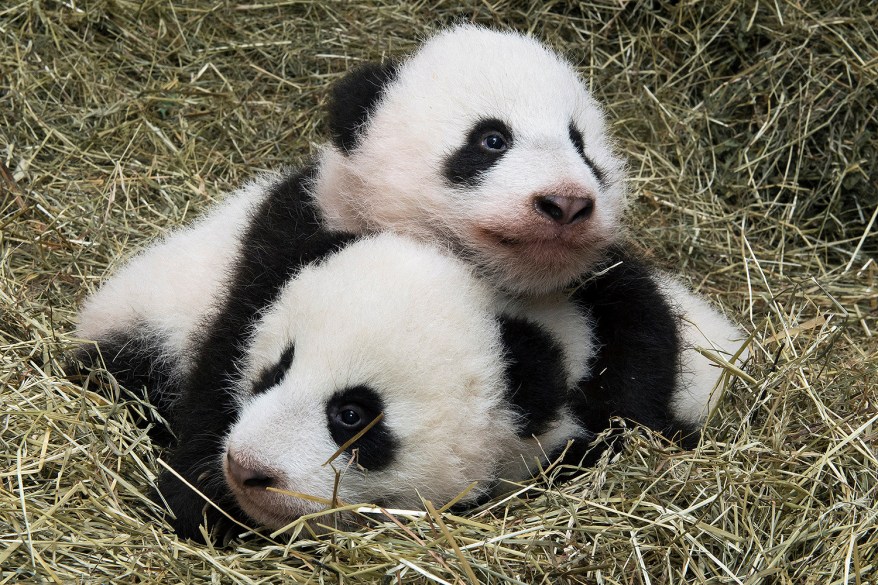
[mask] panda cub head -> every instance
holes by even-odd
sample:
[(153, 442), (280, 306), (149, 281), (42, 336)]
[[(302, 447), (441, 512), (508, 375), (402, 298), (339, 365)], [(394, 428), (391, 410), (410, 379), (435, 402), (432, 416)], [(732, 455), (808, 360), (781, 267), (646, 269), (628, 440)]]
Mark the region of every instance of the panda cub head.
[(328, 116), (334, 143), (323, 152), (315, 192), (324, 217), (332, 227), (357, 232), (390, 229), (450, 244), (458, 254), (475, 264), (492, 282), (507, 290), (532, 293), (555, 290), (571, 282), (601, 258), (602, 251), (618, 237), (625, 200), (623, 166), (607, 136), (604, 115), (570, 64), (535, 40), (516, 34), (463, 25), (438, 34), (402, 63), (366, 66), (349, 74), (335, 86)]
[[(226, 438), (222, 462), (225, 479), (243, 513), (267, 527), (279, 528), (304, 515), (325, 509), (334, 496), (343, 503), (369, 503), (392, 507), (420, 507), (420, 497), (442, 505), (476, 481), (480, 483), (462, 501), (471, 503), (490, 493), (500, 476), (527, 477), (532, 466), (578, 432), (564, 405), (567, 389), (582, 373), (583, 355), (590, 350), (589, 339), (570, 340), (561, 333), (549, 335), (520, 317), (497, 317), (503, 310), (516, 311), (472, 275), (463, 262), (422, 244), (389, 233), (359, 240), (317, 264), (306, 266), (285, 285), (275, 302), (265, 310), (250, 336), (237, 388), (239, 415)], [(523, 373), (503, 335), (508, 323), (516, 323), (515, 343), (532, 355), (542, 353), (539, 375)], [(573, 311), (550, 314), (535, 307), (537, 321), (564, 323), (578, 314)], [(380, 415), (380, 421), (330, 463), (331, 456)], [(305, 499), (269, 490), (267, 486), (309, 496)], [(536, 342), (525, 346), (522, 324)]]

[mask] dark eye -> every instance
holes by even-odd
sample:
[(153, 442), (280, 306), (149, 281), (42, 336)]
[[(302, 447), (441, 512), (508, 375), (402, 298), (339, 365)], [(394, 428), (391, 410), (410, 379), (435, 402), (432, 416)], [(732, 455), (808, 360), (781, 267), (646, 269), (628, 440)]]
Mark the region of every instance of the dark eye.
[(481, 146), (488, 150), (501, 152), (507, 150), (507, 140), (501, 133), (494, 131), (496, 132), (490, 132), (484, 135), (481, 140)]
[(369, 423), (363, 408), (356, 404), (344, 404), (338, 408), (336, 415), (336, 419), (340, 424), (349, 429), (359, 429)]
[[(348, 454), (356, 453), (356, 461), (359, 466), (373, 470), (383, 468), (393, 460), (398, 443), (384, 418), (380, 418), (385, 409), (381, 396), (366, 385), (357, 385), (340, 390), (330, 398), (326, 406), (327, 429), (335, 443), (340, 447), (344, 446)], [(368, 426), (369, 430), (364, 432)]]

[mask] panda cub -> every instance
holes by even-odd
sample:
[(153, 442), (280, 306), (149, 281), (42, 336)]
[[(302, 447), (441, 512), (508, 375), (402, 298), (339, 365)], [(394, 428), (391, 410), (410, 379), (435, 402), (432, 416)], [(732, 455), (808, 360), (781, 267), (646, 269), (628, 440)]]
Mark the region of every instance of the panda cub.
[(498, 286), (511, 291), (532, 294), (560, 290), (604, 259), (607, 248), (619, 239), (625, 205), (624, 165), (608, 137), (604, 113), (570, 65), (538, 42), (516, 33), (463, 25), (438, 33), (405, 60), (365, 65), (347, 75), (333, 89), (329, 107), (329, 123), (332, 141), (319, 157), (319, 174), (313, 190), (328, 226), (354, 233), (387, 230), (408, 233), (420, 239), (446, 242)]
[[(78, 331), (92, 334), (109, 368), (121, 381), (146, 383), (152, 402), (160, 404), (176, 438), (167, 458), (172, 471), (160, 473), (157, 492), (173, 514), (172, 525), (179, 535), (201, 540), (205, 516), (210, 530), (223, 530), (227, 522), (196, 490), (244, 523), (249, 519), (276, 528), (324, 506), (264, 490), (267, 486), (327, 499), (400, 507), (417, 505), (419, 494), (444, 504), (474, 481), (480, 482), (460, 503), (472, 504), (500, 489), (501, 481), (527, 478), (536, 465), (558, 455), (572, 439), (587, 445), (593, 437), (570, 412), (570, 390), (585, 373), (593, 347), (587, 315), (565, 302), (519, 303), (475, 278), (469, 266), (445, 252), (391, 233), (367, 237), (325, 231), (303, 186), (311, 170), (265, 177), (229, 197), (201, 220), (144, 250), (85, 303)], [(322, 463), (381, 412), (384, 418), (328, 467)], [(336, 469), (343, 474), (337, 495), (332, 490)], [(215, 231), (215, 227), (229, 221), (237, 229)], [(206, 250), (205, 264), (189, 265)]]
[(439, 33), (407, 59), (360, 67), (335, 86), (329, 108), (332, 140), (319, 157), (314, 196), (328, 227), (357, 233), (391, 230), (447, 245), (500, 289), (530, 298), (567, 289), (571, 299), (592, 315), (599, 349), (590, 377), (582, 381), (576, 410), (584, 425), (596, 432), (608, 426), (613, 415), (627, 418), (693, 444), (710, 408), (716, 403), (724, 371), (697, 350), (701, 346), (733, 361), (744, 337), (735, 325), (678, 281), (643, 262), (624, 236), (625, 169), (607, 133), (605, 115), (569, 63), (537, 41), (512, 32), (500, 32), (464, 24)]
[[(273, 302), (262, 312), (246, 341), (239, 375), (232, 383), (238, 415), (223, 443), (222, 463), (225, 480), (244, 514), (263, 525), (278, 529), (299, 517), (321, 511), (335, 495), (338, 501), (411, 509), (421, 508), (421, 497), (444, 505), (475, 482), (479, 484), (460, 501), (468, 505), (492, 494), (501, 479), (520, 480), (529, 477), (537, 466), (562, 450), (570, 437), (588, 438), (567, 409), (567, 392), (581, 375), (591, 340), (583, 336), (562, 348), (558, 343), (567, 334), (552, 327), (586, 331), (581, 314), (570, 306), (554, 314), (515, 316), (516, 308), (476, 278), (463, 262), (412, 240), (387, 233), (354, 242), (320, 262), (307, 265), (286, 282)], [(382, 419), (329, 466), (332, 455), (381, 414)], [(268, 486), (317, 497), (310, 501), (264, 489)], [(336, 470), (342, 475), (336, 492), (334, 487)]]

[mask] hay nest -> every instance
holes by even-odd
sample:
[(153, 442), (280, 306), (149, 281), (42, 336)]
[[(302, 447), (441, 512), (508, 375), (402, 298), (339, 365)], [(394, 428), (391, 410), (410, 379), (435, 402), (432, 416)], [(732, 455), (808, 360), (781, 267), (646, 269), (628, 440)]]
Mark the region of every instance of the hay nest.
[[(0, 348), (0, 582), (212, 582), (665, 583), (878, 583), (878, 519), (876, 283), (878, 192), (878, 17), (868, 2), (676, 2), (611, 0), (589, 3), (496, 2), (434, 8), (427, 3), (193, 2), (37, 2), (7, 2), (0, 10), (0, 173), (2, 242)], [(261, 170), (301, 162), (324, 137), (320, 111), (330, 82), (361, 60), (410, 51), (437, 25), (462, 19), (534, 33), (579, 63), (598, 97), (607, 104), (633, 173), (632, 233), (667, 268), (677, 271), (753, 333), (749, 378), (726, 393), (697, 450), (684, 451), (638, 429), (619, 460), (582, 471), (576, 479), (556, 486), (549, 477), (523, 486), (518, 494), (463, 517), (434, 511), (386, 516), (360, 531), (292, 541), (285, 535), (252, 535), (217, 548), (181, 541), (168, 531), (148, 496), (161, 456), (125, 410), (97, 389), (99, 376), (76, 378), (64, 371), (77, 302), (139, 245), (192, 217), (222, 191)]]

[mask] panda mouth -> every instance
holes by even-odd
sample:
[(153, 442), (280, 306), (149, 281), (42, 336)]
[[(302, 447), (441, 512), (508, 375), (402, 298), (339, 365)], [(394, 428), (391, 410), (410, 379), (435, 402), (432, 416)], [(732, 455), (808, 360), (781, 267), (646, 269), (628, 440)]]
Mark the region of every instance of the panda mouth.
[(573, 238), (565, 237), (565, 233), (559, 233), (547, 234), (543, 236), (516, 237), (507, 233), (499, 232), (491, 229), (483, 228), (482, 232), (486, 239), (506, 248), (521, 248), (525, 247), (534, 248), (543, 248), (574, 249), (580, 247), (580, 242)]
[(256, 494), (250, 493), (240, 495), (237, 499), (240, 507), (249, 517), (258, 523), (271, 529), (279, 529), (295, 521), (306, 514), (318, 512), (323, 508), (309, 509), (305, 502), (301, 501), (293, 502), (288, 497), (267, 492)]
[(304, 499), (292, 497), (283, 492), (279, 493), (264, 487), (243, 487), (239, 484), (226, 481), (240, 508), (246, 515), (259, 524), (274, 529), (279, 529), (293, 522), (303, 516), (324, 510), (327, 506), (308, 501)]

